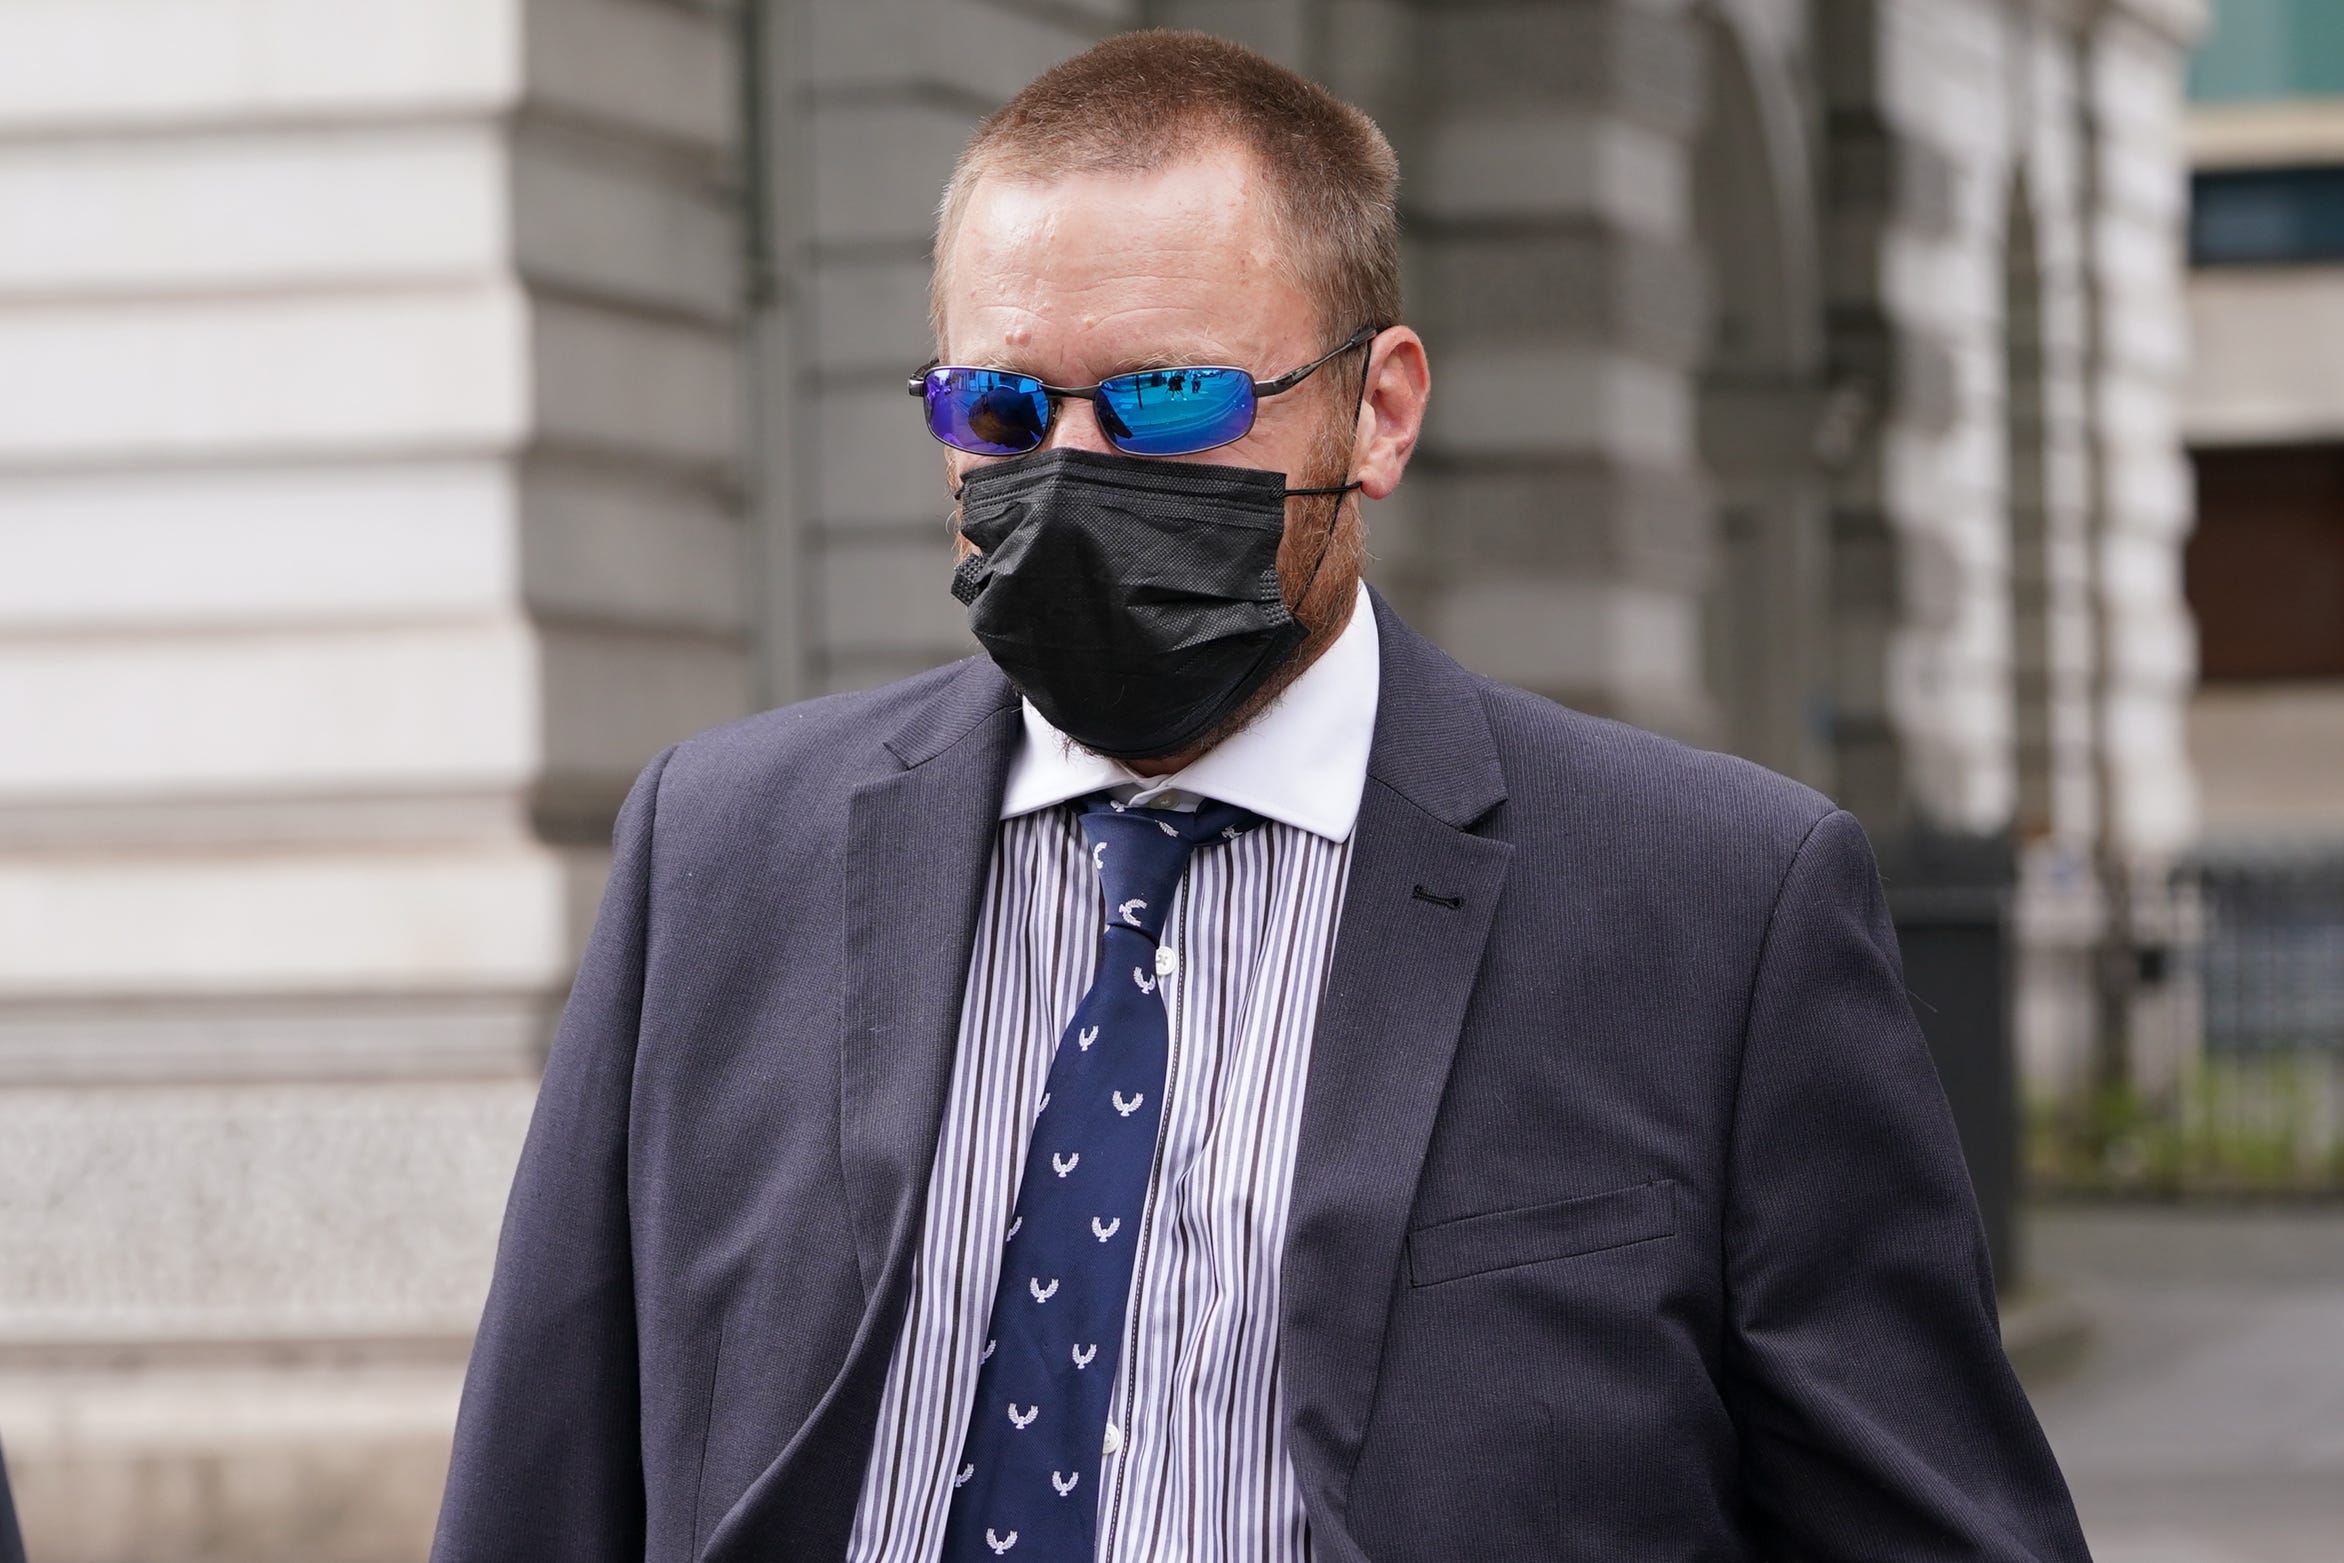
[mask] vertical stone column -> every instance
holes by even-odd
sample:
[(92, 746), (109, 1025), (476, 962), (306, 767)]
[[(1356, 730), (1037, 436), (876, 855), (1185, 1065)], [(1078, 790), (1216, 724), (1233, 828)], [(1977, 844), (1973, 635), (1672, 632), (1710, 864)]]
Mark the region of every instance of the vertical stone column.
[[(2135, 7), (2012, 6), (1968, 0), (1828, 0), (1822, 9), (1832, 168), (1831, 300), (1835, 371), (1863, 389), (1874, 417), (1836, 501), (1835, 557), (1842, 652), (1841, 796), (1872, 825), (1892, 873), (1913, 988), (2015, 996), (2012, 1011), (1941, 1012), (1928, 1023), (1989, 1204), (1989, 1181), (2008, 1172), (2009, 1026), (2013, 1023), (2038, 1085), (2074, 1079), (2101, 1029), (2095, 975), (2103, 947), (2130, 961), (2130, 944), (2109, 937), (2094, 848), (2151, 817), (2168, 848), (2187, 827), (2178, 699), (2188, 640), (2174, 607), (2174, 527), (2153, 534), (2111, 519), (2138, 504), (2141, 481), (2170, 500), (2181, 457), (2170, 394), (2173, 264), (2179, 173), (2169, 123), (2179, 101), (2177, 32), (2129, 83), (2123, 163), (2109, 161), (2109, 29), (2139, 31)], [(2122, 573), (2154, 606), (2109, 629), (2109, 582)], [(2146, 244), (2111, 243), (2110, 194), (2117, 202)], [(2111, 525), (2142, 544), (2125, 560), (2106, 543)], [(2144, 296), (2142, 275), (2168, 279)]]
[(1702, 343), (1700, 260), (1690, 214), (1690, 144), (1701, 114), (1700, 36), (1682, 9), (1630, 0), (1512, 0), (1504, 4), (1417, 7), (1403, 55), (1420, 86), (1413, 119), (1401, 125), (1413, 309), (1438, 351), (1428, 428), (1396, 522), (1372, 540), (1404, 605), (1435, 639), (1476, 669), (1583, 707), (1685, 735), (1712, 731), (1700, 642), (1708, 522), (1698, 474), (1693, 367)]
[(1049, 65), (1139, 17), (1135, 0), (790, 0), (780, 11), (770, 94), (790, 154), (773, 169), (777, 204), (785, 209), (780, 266), (800, 318), (787, 359), (769, 366), (768, 419), (785, 419), (801, 436), (785, 496), (798, 517), (802, 693), (869, 687), (971, 652), (963, 614), (947, 590), (950, 556), (942, 449), (926, 436), (903, 389), (907, 374), (932, 354), (926, 319), (931, 237), (938, 195), (975, 122)]
[(34, 1554), (54, 1563), (140, 1557), (412, 1559), (429, 1536), (458, 1382), (538, 1064), (605, 871), (608, 821), (631, 776), (659, 744), (745, 709), (730, 26), (725, 10), (657, 0), (35, 0), (0, 15), (0, 654), (0, 1416)]
[(1728, 0), (1704, 8), (1706, 107), (1694, 157), (1694, 222), (1704, 262), (1704, 320), (1699, 409), (1700, 453), (1713, 504), (1713, 550), (1703, 629), (1705, 675), (1718, 709), (1717, 745), (1828, 792), (1834, 789), (1824, 468), (1841, 458), (1847, 434), (1826, 428), (1817, 128), (1810, 93), (1812, 43), (1804, 10), (1762, 0)]
[(1861, 426), (1832, 497), (1832, 573), (1839, 656), (1836, 696), (1840, 798), (1882, 836), (1919, 826), (1955, 833), (2000, 830), (2010, 802), (2000, 589), (2005, 565), (1996, 470), (2003, 174), (2008, 144), (1994, 7), (1965, 1), (1825, 0), (1820, 11), (1822, 83), (1828, 140), (1826, 276), (1831, 372)]
[(2182, 593), (2181, 553), (2194, 518), (2192, 488), (2181, 437), (2182, 394), (2189, 353), (2183, 295), (2187, 190), (2181, 130), (2187, 52), (2206, 22), (2204, 0), (2107, 0), (2079, 38), (2081, 89), (2089, 118), (2086, 241), (2092, 257), (2089, 335), (2093, 371), (2088, 434), (2097, 507), (2091, 544), (2098, 634), (2097, 721), (2103, 876), (2115, 921), (2103, 964), (2101, 1074), (2122, 1076), (2152, 1095), (2178, 1086), (2194, 1065), (2201, 1034), (2200, 991), (2194, 975), (2196, 908), (2170, 872), (2198, 829), (2195, 783), (2186, 748), (2187, 703), (2196, 677), (2195, 634)]
[[(2126, 716), (2102, 724), (2132, 797), (2117, 828), (2177, 842), (2189, 815), (2175, 691), (2187, 671), (2172, 565), (2181, 471), (2170, 384), (2177, 362), (2179, 32), (2151, 30), (2134, 7), (2116, 6), (2098, 27), (2079, 78), (2074, 24), (2059, 7), (2014, 9), (1967, 0), (1826, 0), (1824, 89), (1831, 127), (1831, 301), (1836, 372), (1863, 387), (1876, 412), (1870, 441), (1836, 506), (1843, 611), (1850, 617), (1841, 701), (1851, 732), (1842, 772), (1851, 803), (1883, 822), (1904, 810), (1941, 829), (1997, 831), (2016, 808), (2019, 732), (2010, 712), (2012, 580), (2048, 604), (2025, 669), (2046, 711), (2028, 761), (2042, 772), (2042, 822), (2065, 836), (2088, 841), (2099, 827), (2089, 776), (2094, 739), (2088, 708), (2092, 582), (2125, 577), (2130, 648), (2103, 647)], [(2143, 547), (2126, 559), (2084, 547), (2094, 439), (2111, 504)], [(2034, 338), (2033, 382), (2005, 417), (2009, 330)], [(2014, 558), (2008, 521), (2014, 493), (2030, 506), (2041, 557)], [(2008, 256), (2014, 210), (2030, 220), (2025, 256)], [(2010, 309), (2006, 263), (2031, 285)], [(2081, 118), (2087, 107), (2102, 127), (2087, 145)], [(2109, 438), (2126, 440), (2121, 461), (2110, 460)]]
[(2094, 572), (2102, 621), (2100, 726), (2109, 832), (2122, 855), (2165, 860), (2195, 838), (2196, 804), (2185, 744), (2186, 700), (2195, 679), (2194, 634), (2181, 593), (2180, 552), (2193, 520), (2190, 480), (2180, 432), (2180, 393), (2188, 359), (2183, 295), (2188, 182), (2180, 135), (2188, 48), (2204, 24), (2204, 0), (2110, 0), (2083, 41), (2082, 84), (2093, 124), (2087, 242), (2093, 261), (2094, 388), (2091, 421), (2100, 509)]
[(2101, 831), (2094, 690), (2097, 630), (2092, 557), (2090, 270), (2086, 125), (2072, 21), (2042, 12), (2014, 19), (2009, 52), (2017, 62), (2011, 169), (2004, 181), (2003, 484), (2008, 544), (2017, 946), (2016, 1043), (2026, 1095), (2037, 1105), (2070, 1096), (2086, 1076), (2101, 1028), (2098, 969), (2110, 937), (2109, 906), (2096, 864)]
[(1834, 577), (1840, 651), (1840, 799), (1863, 815), (1882, 853), (1912, 988), (1961, 1126), (2001, 1279), (2017, 1277), (2010, 1211), (2017, 1166), (2018, 1052), (2075, 1047), (2092, 1032), (2092, 961), (2099, 911), (2091, 866), (2090, 642), (2083, 423), (2082, 266), (2073, 76), (2052, 9), (1965, 0), (1837, 0), (1822, 8), (1832, 216), (1827, 248), (1834, 374), (1870, 414), (1834, 500)]

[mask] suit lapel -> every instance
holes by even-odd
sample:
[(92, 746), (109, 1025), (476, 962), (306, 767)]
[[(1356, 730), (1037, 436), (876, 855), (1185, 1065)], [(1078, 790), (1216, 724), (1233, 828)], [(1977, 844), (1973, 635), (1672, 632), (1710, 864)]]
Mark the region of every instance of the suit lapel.
[(859, 790), (851, 801), (846, 863), (845, 1035), (842, 1077), (842, 1156), (866, 1292), (873, 1292), (890, 1256), (915, 1241), (955, 1052), (961, 1003), (1007, 772), (1020, 732), (1015, 695), (989, 664), (972, 664), (942, 708), (889, 743), (906, 767)]
[(1343, 910), (1315, 1032), (1293, 1183), (1282, 1282), (1281, 1354), (1290, 1452), (1312, 1521), (1314, 1546), (1323, 1558), (1358, 1556), (1342, 1526), (1348, 1478), (1363, 1441), (1407, 1219), (1512, 848), (1468, 829), (1504, 799), (1504, 784), (1477, 683), (1408, 629), (1376, 598), (1383, 651), (1377, 725)]
[(961, 1003), (1006, 775), (1019, 733), (1017, 697), (989, 663), (971, 661), (885, 745), (902, 768), (858, 788), (851, 799), (844, 871), (841, 1162), (867, 1304), (842, 1367), (810, 1418), (712, 1530), (701, 1557), (708, 1563), (742, 1563), (751, 1558), (843, 1556), (909, 1284), (957, 1041)]

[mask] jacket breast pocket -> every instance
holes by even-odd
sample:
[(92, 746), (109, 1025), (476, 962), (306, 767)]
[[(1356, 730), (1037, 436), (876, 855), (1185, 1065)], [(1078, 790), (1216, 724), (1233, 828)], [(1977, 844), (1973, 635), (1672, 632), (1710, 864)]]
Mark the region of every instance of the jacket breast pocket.
[(1452, 1220), (1419, 1229), (1407, 1236), (1407, 1252), (1411, 1285), (1427, 1286), (1493, 1271), (1587, 1254), (1671, 1235), (1675, 1232), (1674, 1182), (1658, 1180), (1586, 1196)]

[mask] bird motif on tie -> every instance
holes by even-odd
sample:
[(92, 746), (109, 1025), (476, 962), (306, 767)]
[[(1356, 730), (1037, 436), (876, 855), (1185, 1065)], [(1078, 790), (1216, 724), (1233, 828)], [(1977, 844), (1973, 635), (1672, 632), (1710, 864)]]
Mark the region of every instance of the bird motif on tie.
[[(1064, 1022), (1041, 1093), (1049, 1133), (1028, 1135), (1007, 1232), (1017, 1243), (995, 1289), (972, 1405), (1009, 1409), (970, 1414), (936, 1563), (986, 1563), (1011, 1549), (1056, 1563), (1096, 1556), (1098, 1504), (1075, 1495), (1099, 1472), (1109, 1442), (1107, 1416), (1127, 1324), (1124, 1310), (1145, 1228), (1123, 1243), (1123, 1211), (1146, 1211), (1155, 1149), (1165, 1105), (1170, 1040), (1165, 979), (1179, 964), (1157, 943), (1166, 918), (1177, 918), (1182, 881), (1195, 851), (1215, 851), (1257, 822), (1242, 810), (1208, 801), (1191, 813), (1135, 805), (1119, 809), (1102, 796), (1082, 804), (1079, 820), (1087, 860), (1097, 876), (1097, 959), (1088, 989)], [(1114, 1048), (1094, 1048), (1112, 1029)]]

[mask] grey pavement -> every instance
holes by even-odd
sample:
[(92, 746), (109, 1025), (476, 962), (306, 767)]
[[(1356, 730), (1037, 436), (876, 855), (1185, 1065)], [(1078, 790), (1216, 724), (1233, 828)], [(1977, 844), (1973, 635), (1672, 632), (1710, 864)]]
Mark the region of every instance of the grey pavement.
[(2344, 1204), (2312, 1208), (2054, 1207), (2033, 1211), (2026, 1233), (2035, 1283), (2073, 1296), (2093, 1321), (2089, 1345), (2073, 1369), (2029, 1389), (2075, 1495), (2097, 1563), (2344, 1563)]

